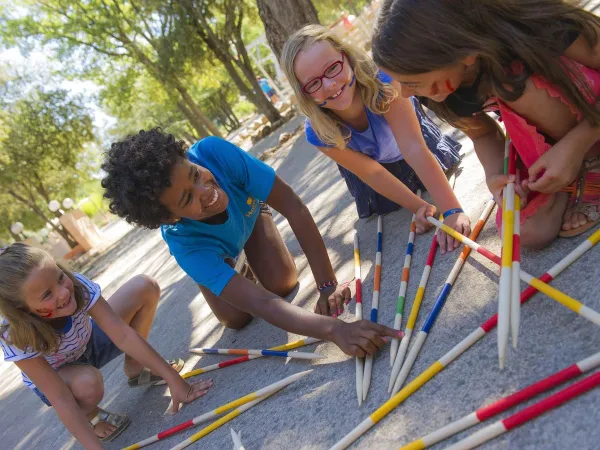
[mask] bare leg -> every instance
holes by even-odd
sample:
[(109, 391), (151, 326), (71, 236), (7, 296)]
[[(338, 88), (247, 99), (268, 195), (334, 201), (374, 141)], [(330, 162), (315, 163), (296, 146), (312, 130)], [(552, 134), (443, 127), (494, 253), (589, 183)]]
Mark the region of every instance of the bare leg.
[(563, 221), (563, 217), (569, 197), (567, 193), (551, 194), (547, 203), (542, 207), (521, 226), (521, 246), (532, 249), (541, 249), (551, 244), (557, 237)]
[(298, 276), (294, 261), (282, 238), (270, 214), (260, 212), (255, 227), (245, 246), (245, 250), (250, 267), (264, 288), (282, 297), (288, 295), (294, 288), (298, 281)]
[[(270, 215), (262, 211), (258, 217), (254, 229), (245, 246), (245, 250), (248, 262), (254, 273), (264, 288), (282, 297), (288, 295), (293, 289), (297, 283), (297, 271), (292, 257), (284, 243)], [(252, 319), (251, 315), (230, 305), (215, 295), (207, 288), (200, 286), (201, 291), (214, 314), (221, 323), (228, 328), (235, 329), (244, 328)]]
[[(98, 405), (103, 398), (104, 392), (103, 378), (99, 370), (89, 365), (75, 365), (61, 368), (57, 372), (59, 376), (63, 379), (80, 407), (86, 415), (89, 421), (98, 413)], [(94, 432), (100, 439), (108, 436), (115, 430), (114, 426), (104, 422), (99, 422), (94, 428)]]
[[(160, 288), (155, 280), (150, 277), (143, 275), (138, 275), (128, 281), (115, 292), (107, 301), (116, 313), (142, 337), (146, 340), (149, 334), (156, 311), (160, 293)], [(129, 379), (139, 375), (143, 366), (128, 355), (125, 355), (124, 372)]]

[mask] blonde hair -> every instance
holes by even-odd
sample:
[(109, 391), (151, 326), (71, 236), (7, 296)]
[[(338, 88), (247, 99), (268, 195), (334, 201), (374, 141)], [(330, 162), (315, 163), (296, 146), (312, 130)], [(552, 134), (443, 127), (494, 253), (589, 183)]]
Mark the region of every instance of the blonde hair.
[[(0, 327), (0, 334), (7, 343), (23, 350), (31, 350), (45, 354), (53, 353), (59, 347), (60, 339), (53, 327), (46, 321), (31, 312), (22, 296), (22, 287), (33, 270), (52, 258), (48, 253), (43, 250), (25, 244), (15, 243), (5, 249), (0, 255), (0, 315), (8, 322)], [(74, 294), (78, 312), (86, 303), (86, 291), (71, 272), (61, 264), (57, 262), (58, 267), (71, 279), (74, 285)]]
[(320, 42), (327, 42), (338, 51), (344, 53), (346, 60), (352, 67), (356, 81), (356, 86), (366, 107), (375, 114), (384, 114), (389, 108), (389, 104), (397, 97), (398, 93), (390, 84), (382, 82), (377, 76), (379, 69), (371, 58), (362, 50), (357, 47), (344, 43), (336, 34), (327, 28), (319, 25), (307, 25), (288, 38), (282, 50), (281, 62), (285, 73), (291, 84), (297, 98), (300, 110), (310, 121), (312, 127), (319, 139), (329, 145), (333, 145), (339, 148), (345, 148), (351, 136), (351, 130), (337, 117), (333, 111), (318, 106), (313, 99), (304, 92), (294, 70), (295, 59), (299, 53)]

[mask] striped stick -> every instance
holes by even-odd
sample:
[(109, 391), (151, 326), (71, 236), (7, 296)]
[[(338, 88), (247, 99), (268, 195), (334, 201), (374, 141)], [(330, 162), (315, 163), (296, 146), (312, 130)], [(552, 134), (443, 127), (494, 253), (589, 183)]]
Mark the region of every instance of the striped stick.
[[(217, 364), (211, 365), (203, 368), (199, 368), (183, 374), (180, 376), (185, 379), (216, 370), (246, 362), (247, 361), (264, 357), (261, 355), (249, 355), (231, 359)], [(308, 337), (303, 339), (279, 346), (270, 348), (267, 350), (280, 351), (284, 351), (293, 349), (307, 345), (310, 345), (322, 341), (320, 339)], [(155, 386), (167, 384), (163, 379), (154, 384)]]
[[(405, 304), (405, 299), (409, 278), (409, 274), (411, 263), (416, 231), (416, 214), (413, 214), (410, 226), (408, 241), (405, 257), (400, 286), (397, 303), (397, 308), (393, 328), (400, 331)], [(399, 339), (394, 338), (391, 343), (390, 352), (390, 367), (393, 367), (398, 350), (399, 344)], [(420, 199), (421, 195), (421, 190), (419, 189), (416, 194)]]
[[(379, 215), (377, 225), (377, 247), (373, 294), (371, 314), (370, 321), (377, 323), (377, 317), (379, 304), (381, 273), (382, 247), (382, 234), (383, 220), (381, 215)], [(373, 361), (374, 355), (367, 355), (365, 359), (363, 378), (363, 384), (362, 389), (363, 401), (365, 401), (369, 390), (371, 380)]]
[(257, 399), (243, 405), (217, 420), (208, 426), (202, 429), (185, 440), (174, 446), (169, 450), (180, 450), (187, 447), (193, 443), (199, 440), (226, 423), (234, 419), (242, 413), (274, 394), (272, 393), (258, 398)]
[(233, 443), (233, 450), (245, 450), (245, 448), (241, 441), (241, 433), (238, 433), (232, 428), (230, 429)]
[[(470, 253), (470, 248), (465, 246), (461, 252), (450, 273), (435, 303), (414, 343), (395, 381), (392, 391), (392, 395), (397, 394), (406, 380), (418, 355), (426, 339), (449, 295), (454, 283)], [(470, 239), (476, 239), (487, 221), (495, 205), (494, 199), (491, 199), (486, 205), (470, 235)]]
[(402, 447), (400, 450), (422, 450), (497, 415), (542, 393), (547, 391), (599, 366), (600, 366), (600, 352), (599, 352), (523, 389), (522, 389), (487, 406), (481, 408), (429, 434)]
[[(511, 291), (510, 314), (511, 335), (513, 349), (517, 348), (520, 323), (520, 260), (521, 256), (520, 247), (520, 197), (515, 191), (514, 208), (513, 248), (512, 263), (512, 275), (511, 279), (512, 283)], [(509, 163), (509, 174), (514, 174), (516, 179), (516, 183), (520, 182), (516, 166), (518, 157), (515, 150), (514, 146), (511, 146), (511, 157)]]
[(387, 392), (391, 393), (395, 382), (402, 367), (404, 359), (416, 322), (427, 284), (438, 246), (439, 246), (435, 232), (430, 247), (429, 253), (427, 259), (411, 309), (404, 333), (399, 347), (397, 353), (391, 373)]
[[(394, 396), (382, 405), (367, 418), (331, 448), (331, 450), (341, 450), (346, 448), (366, 432), (435, 376), (488, 333), (496, 327), (498, 318), (494, 315), (475, 330), (409, 383)], [(544, 281), (549, 282), (554, 279), (590, 249), (600, 241), (600, 229), (579, 245), (565, 257), (539, 278)], [(532, 286), (528, 286), (521, 294), (521, 304), (526, 302), (538, 291)]]
[[(535, 277), (520, 269), (520, 276), (521, 280), (536, 288), (538, 290), (567, 308), (597, 325), (600, 326), (600, 314), (571, 297), (552, 287), (542, 280)], [(451, 228), (431, 217), (426, 218), (435, 225), (440, 227), (447, 233), (479, 253), (497, 264), (501, 264), (500, 258), (495, 254), (469, 239), (456, 232)]]
[(122, 450), (135, 450), (144, 447), (153, 443), (171, 436), (181, 431), (194, 426), (198, 424), (215, 418), (228, 410), (247, 404), (261, 397), (270, 395), (278, 391), (284, 387), (294, 382), (312, 372), (312, 369), (291, 376), (263, 388), (219, 407), (211, 411), (163, 431), (151, 437), (129, 446)]
[[(513, 182), (506, 184), (503, 193), (502, 224), (502, 247), (501, 268), (499, 286), (498, 325), (498, 346), (499, 366), (503, 370), (506, 354), (506, 350), (508, 343), (510, 318), (512, 287), (512, 252), (513, 242), (514, 220), (515, 187)], [(508, 174), (508, 168), (510, 160), (510, 140), (506, 140), (505, 147), (504, 172)]]
[(523, 424), (530, 421), (547, 412), (560, 406), (570, 400), (587, 392), (600, 385), (600, 371), (591, 375), (524, 409), (506, 418), (478, 431), (466, 438), (448, 447), (447, 450), (465, 450), (474, 448)]
[(245, 355), (255, 355), (270, 356), (292, 358), (309, 360), (325, 358), (325, 356), (320, 354), (307, 352), (287, 351), (278, 351), (265, 349), (263, 350), (241, 349), (227, 349), (205, 348), (194, 348), (189, 351), (198, 354)]
[[(354, 253), (355, 275), (355, 290), (356, 304), (355, 315), (358, 320), (362, 320), (362, 292), (361, 269), (358, 233), (355, 231), (354, 240)], [(356, 389), (359, 408), (362, 403), (362, 389), (364, 366), (364, 358), (356, 356), (355, 358), (356, 374)]]

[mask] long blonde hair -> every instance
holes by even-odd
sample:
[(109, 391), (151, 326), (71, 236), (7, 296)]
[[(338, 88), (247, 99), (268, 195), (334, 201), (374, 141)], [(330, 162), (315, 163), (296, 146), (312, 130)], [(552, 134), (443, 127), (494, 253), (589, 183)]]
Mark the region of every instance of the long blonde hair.
[(375, 114), (382, 114), (387, 111), (391, 102), (397, 97), (398, 93), (390, 84), (384, 83), (377, 78), (378, 68), (371, 58), (363, 51), (356, 47), (345, 43), (333, 32), (327, 28), (319, 25), (307, 25), (288, 38), (282, 50), (281, 62), (285, 73), (291, 84), (297, 98), (300, 110), (310, 121), (312, 127), (319, 139), (325, 143), (344, 149), (351, 136), (351, 131), (331, 110), (319, 107), (311, 97), (304, 93), (294, 70), (294, 64), (298, 53), (320, 42), (327, 42), (339, 52), (343, 52), (352, 68), (356, 79), (356, 86), (366, 107)]
[[(0, 327), (0, 334), (8, 344), (13, 345), (22, 350), (31, 350), (45, 354), (53, 353), (59, 347), (60, 339), (53, 327), (46, 321), (31, 312), (22, 296), (22, 289), (27, 279), (34, 269), (52, 258), (48, 253), (41, 249), (20, 243), (15, 243), (5, 249), (0, 254), (0, 315), (8, 322)], [(74, 294), (78, 312), (86, 303), (86, 291), (72, 273), (61, 264), (56, 262), (60, 269), (72, 280), (74, 287)]]

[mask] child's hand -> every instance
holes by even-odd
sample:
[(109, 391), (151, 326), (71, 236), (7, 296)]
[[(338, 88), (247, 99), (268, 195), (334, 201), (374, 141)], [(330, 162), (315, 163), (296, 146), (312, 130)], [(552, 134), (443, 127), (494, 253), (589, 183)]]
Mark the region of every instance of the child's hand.
[[(503, 195), (503, 189), (510, 181), (515, 182), (515, 176), (513, 175), (508, 175), (501, 174), (490, 176), (486, 181), (489, 189), (493, 196), (495, 201), (499, 207), (502, 207)], [(515, 183), (515, 192), (519, 195), (521, 210), (527, 205), (527, 198), (530, 190), (526, 179), (521, 184)]]
[(436, 207), (427, 203), (419, 208), (415, 214), (416, 232), (418, 234), (422, 234), (430, 230), (433, 226), (427, 219), (427, 218), (435, 215), (436, 211)]
[[(445, 224), (463, 235), (468, 237), (471, 231), (470, 218), (464, 213), (456, 213), (444, 219), (444, 224)], [(445, 233), (440, 229), (438, 231), (437, 238), (441, 253), (444, 254), (448, 251), (451, 251), (459, 247), (460, 243), (450, 235)]]
[(390, 340), (385, 337), (397, 338), (402, 337), (402, 332), (367, 320), (350, 323), (339, 321), (333, 335), (333, 342), (345, 353), (349, 355), (363, 357), (375, 354), (375, 352)]
[(333, 293), (325, 292), (321, 292), (320, 296), (314, 309), (315, 313), (327, 316), (330, 315), (335, 318), (341, 314), (342, 314), (344, 307), (350, 300), (352, 296), (349, 288), (338, 285)]
[(169, 389), (171, 394), (171, 404), (167, 411), (173, 414), (177, 413), (182, 403), (187, 404), (192, 402), (200, 397), (205, 395), (210, 387), (214, 384), (212, 379), (200, 381), (193, 383), (189, 383), (180, 378), (180, 381), (173, 386), (169, 385)]
[(492, 175), (487, 178), (486, 181), (488, 188), (493, 196), (496, 203), (500, 208), (502, 206), (503, 192), (504, 187), (511, 182), (514, 182), (516, 178), (514, 175), (496, 174), (498, 175)]
[(531, 190), (548, 194), (556, 192), (572, 183), (576, 178), (583, 164), (583, 154), (578, 151), (573, 151), (569, 146), (565, 139), (561, 140), (540, 157), (528, 170), (529, 178), (526, 182), (526, 186)]

